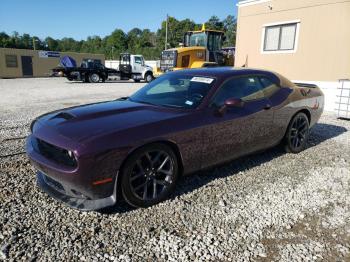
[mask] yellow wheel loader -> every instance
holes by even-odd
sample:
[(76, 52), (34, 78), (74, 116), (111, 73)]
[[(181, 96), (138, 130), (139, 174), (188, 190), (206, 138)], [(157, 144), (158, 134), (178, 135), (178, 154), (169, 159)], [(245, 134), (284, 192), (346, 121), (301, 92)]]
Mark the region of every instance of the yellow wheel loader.
[(222, 44), (224, 40), (224, 31), (210, 30), (205, 29), (205, 25), (202, 25), (202, 30), (196, 31), (190, 31), (185, 33), (183, 43), (181, 47), (169, 49), (162, 51), (159, 64), (154, 70), (154, 76), (156, 77), (166, 72), (190, 68), (196, 68), (214, 66), (233, 66), (234, 62), (234, 47), (222, 49)]

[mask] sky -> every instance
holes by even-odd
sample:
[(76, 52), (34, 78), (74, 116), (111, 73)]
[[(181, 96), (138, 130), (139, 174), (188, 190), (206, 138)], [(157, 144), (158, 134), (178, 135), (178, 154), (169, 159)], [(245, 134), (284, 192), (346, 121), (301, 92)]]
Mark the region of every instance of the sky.
[(119, 28), (126, 32), (135, 27), (155, 31), (160, 27), (161, 21), (165, 19), (166, 13), (180, 20), (182, 19), (189, 18), (197, 23), (202, 23), (206, 21), (214, 14), (223, 20), (227, 15), (234, 15), (236, 18), (237, 8), (236, 6), (237, 0), (176, 0), (171, 1), (165, 0), (128, 0), (126, 1), (116, 0), (19, 0), (0, 0), (0, 32), (4, 31), (8, 34), (12, 34), (14, 30), (21, 34), (26, 33), (37, 36), (42, 39), (48, 36), (55, 38), (71, 37), (77, 40), (85, 39), (89, 36), (97, 35), (103, 37), (111, 33), (114, 29)]

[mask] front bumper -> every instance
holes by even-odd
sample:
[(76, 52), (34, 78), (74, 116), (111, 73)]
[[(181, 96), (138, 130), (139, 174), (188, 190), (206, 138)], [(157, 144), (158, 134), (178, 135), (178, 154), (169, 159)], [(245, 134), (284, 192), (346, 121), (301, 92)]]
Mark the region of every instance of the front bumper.
[[(116, 202), (116, 191), (110, 196), (105, 198), (99, 199), (91, 199), (83, 195), (78, 193), (75, 189), (70, 186), (66, 184), (65, 185), (49, 177), (42, 173), (43, 172), (37, 171), (37, 183), (39, 187), (49, 195), (54, 198), (64, 203), (73, 208), (86, 211), (97, 210), (110, 206), (113, 206)], [(73, 192), (77, 192), (77, 196), (73, 196), (66, 193), (67, 192)]]
[[(38, 186), (54, 198), (61, 201), (70, 206), (82, 210), (97, 210), (105, 207), (114, 205), (116, 202), (116, 186), (119, 173), (114, 171), (114, 167), (109, 165), (109, 161), (104, 161), (100, 162), (93, 159), (82, 159), (77, 167), (68, 167), (45, 157), (34, 149), (32, 141), (33, 137), (31, 134), (27, 139), (26, 148), (27, 155), (31, 163), (37, 169), (37, 182)], [(111, 180), (107, 182), (94, 185), (94, 181), (100, 181), (107, 178)], [(109, 167), (109, 169), (103, 169), (102, 167)]]

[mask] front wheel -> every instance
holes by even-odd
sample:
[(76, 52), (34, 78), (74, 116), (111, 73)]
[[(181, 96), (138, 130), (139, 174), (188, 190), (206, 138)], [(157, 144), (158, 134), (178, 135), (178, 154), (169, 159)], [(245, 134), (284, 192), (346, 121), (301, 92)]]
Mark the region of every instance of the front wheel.
[(145, 80), (147, 83), (151, 82), (154, 78), (152, 74), (151, 73), (147, 73), (145, 76)]
[(309, 122), (308, 117), (303, 113), (301, 112), (294, 116), (289, 125), (286, 133), (284, 141), (284, 145), (286, 152), (291, 153), (298, 153), (305, 149), (309, 136)]
[(91, 83), (98, 83), (100, 81), (100, 77), (99, 74), (95, 73), (91, 73), (89, 76), (89, 79)]
[(174, 191), (178, 176), (178, 162), (175, 154), (171, 148), (163, 144), (151, 144), (153, 145), (146, 146), (135, 151), (126, 162), (122, 171), (122, 178), (121, 182), (122, 186), (122, 193), (126, 201), (131, 205), (137, 207), (148, 207), (164, 200)]

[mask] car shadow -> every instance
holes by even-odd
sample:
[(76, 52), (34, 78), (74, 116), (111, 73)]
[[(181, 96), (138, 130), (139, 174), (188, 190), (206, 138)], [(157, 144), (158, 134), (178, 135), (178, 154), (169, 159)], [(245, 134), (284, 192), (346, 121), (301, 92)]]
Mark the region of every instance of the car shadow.
[[(267, 150), (233, 160), (224, 164), (209, 168), (205, 170), (198, 171), (188, 176), (182, 177), (178, 182), (175, 192), (171, 195), (170, 199), (174, 199), (182, 195), (186, 194), (204, 186), (217, 179), (233, 176), (243, 171), (260, 165), (284, 154), (286, 154), (282, 146), (277, 146)], [(338, 136), (347, 131), (346, 127), (321, 123), (317, 123), (311, 130), (308, 145), (306, 149), (316, 146), (325, 141)], [(120, 199), (114, 207), (108, 208), (101, 211), (103, 213), (111, 214), (128, 212), (136, 209), (136, 208), (129, 206), (124, 200)]]

